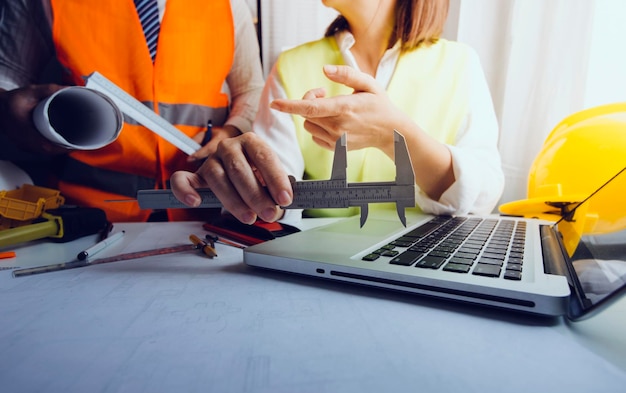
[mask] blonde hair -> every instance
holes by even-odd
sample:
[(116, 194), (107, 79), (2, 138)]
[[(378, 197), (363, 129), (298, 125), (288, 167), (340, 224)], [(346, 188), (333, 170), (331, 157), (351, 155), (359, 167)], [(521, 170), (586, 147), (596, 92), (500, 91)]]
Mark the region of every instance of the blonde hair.
[[(448, 16), (449, 0), (398, 0), (396, 4), (394, 29), (390, 41), (390, 46), (400, 39), (401, 43), (401, 48), (405, 51), (413, 49), (423, 45), (430, 45), (436, 42), (441, 36), (445, 22)], [(325, 34), (326, 37), (331, 36), (341, 31), (349, 30), (349, 25), (346, 19), (340, 14), (328, 27)]]

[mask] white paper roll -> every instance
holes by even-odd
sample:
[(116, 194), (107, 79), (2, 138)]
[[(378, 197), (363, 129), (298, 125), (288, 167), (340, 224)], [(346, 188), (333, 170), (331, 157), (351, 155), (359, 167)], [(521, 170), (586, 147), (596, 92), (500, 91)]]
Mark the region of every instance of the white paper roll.
[(102, 93), (95, 90), (80, 86), (71, 86), (58, 91), (36, 106), (33, 113), (34, 123), (41, 134), (52, 142), (71, 149), (84, 150), (94, 150), (105, 146), (116, 140), (123, 126), (123, 114), (111, 99)]

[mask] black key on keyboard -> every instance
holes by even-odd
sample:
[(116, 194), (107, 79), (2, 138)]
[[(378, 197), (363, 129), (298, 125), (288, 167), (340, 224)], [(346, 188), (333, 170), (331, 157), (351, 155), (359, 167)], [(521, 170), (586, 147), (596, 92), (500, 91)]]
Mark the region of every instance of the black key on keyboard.
[(411, 265), (423, 255), (423, 253), (416, 252), (408, 250), (404, 252), (393, 258), (389, 263), (392, 264), (400, 265), (409, 266)]

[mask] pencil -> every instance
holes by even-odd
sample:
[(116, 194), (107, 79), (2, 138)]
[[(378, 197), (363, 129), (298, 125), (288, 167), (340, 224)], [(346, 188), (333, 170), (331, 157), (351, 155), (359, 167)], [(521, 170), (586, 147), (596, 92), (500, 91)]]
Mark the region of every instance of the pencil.
[(194, 244), (196, 248), (200, 249), (204, 254), (211, 258), (216, 257), (217, 253), (214, 247), (213, 247), (209, 244), (201, 239), (197, 236), (193, 234), (192, 233), (189, 237), (190, 241)]

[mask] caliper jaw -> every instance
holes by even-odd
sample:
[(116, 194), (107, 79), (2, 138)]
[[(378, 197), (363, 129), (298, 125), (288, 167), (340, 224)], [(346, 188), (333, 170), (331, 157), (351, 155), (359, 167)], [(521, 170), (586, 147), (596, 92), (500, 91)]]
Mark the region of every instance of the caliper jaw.
[(415, 207), (416, 202), (415, 197), (416, 186), (415, 185), (415, 177), (411, 160), (404, 137), (396, 130), (394, 130), (394, 159), (396, 166), (396, 178), (395, 182), (397, 186), (396, 189), (399, 195), (396, 195), (396, 207), (399, 219), (406, 228), (406, 223), (405, 208), (410, 207)]

